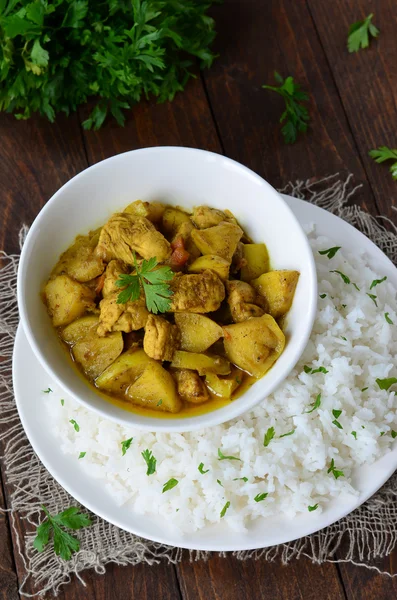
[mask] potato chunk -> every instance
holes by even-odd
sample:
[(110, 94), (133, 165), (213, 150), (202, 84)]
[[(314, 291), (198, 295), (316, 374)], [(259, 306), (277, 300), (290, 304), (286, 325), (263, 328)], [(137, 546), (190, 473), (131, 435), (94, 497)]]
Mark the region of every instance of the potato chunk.
[(205, 382), (209, 389), (217, 396), (224, 398), (230, 399), (233, 392), (236, 388), (238, 384), (234, 380), (230, 379), (222, 378), (213, 373), (207, 373), (206, 375)]
[(242, 259), (243, 265), (241, 269), (241, 277), (242, 281), (249, 282), (253, 279), (257, 278), (261, 275), (269, 270), (269, 257), (266, 245), (262, 243), (263, 244), (243, 244), (243, 255)]
[(82, 315), (88, 310), (92, 310), (96, 308), (94, 301), (95, 293), (89, 288), (81, 283), (75, 281), (67, 275), (59, 275), (47, 283), (44, 289), (44, 296), (49, 314), (52, 318), (54, 327), (64, 326), (67, 325)]
[(171, 365), (173, 368), (197, 370), (200, 375), (204, 375), (208, 372), (224, 375), (230, 373), (230, 365), (229, 361), (222, 357), (190, 352), (180, 351), (175, 351)]
[(58, 262), (52, 272), (52, 277), (62, 273), (66, 273), (75, 280), (81, 282), (87, 282), (101, 275), (105, 267), (104, 261), (96, 255), (95, 250), (98, 241), (99, 231), (94, 231), (85, 236), (81, 235), (76, 237), (75, 241), (61, 256)]
[(194, 242), (204, 256), (205, 255), (210, 254), (222, 257), (230, 263), (237, 247), (239, 241), (243, 234), (242, 230), (237, 224), (226, 222), (222, 222), (218, 225), (205, 229), (192, 231), (191, 235)]
[(123, 350), (123, 341), (122, 334), (118, 332), (113, 333), (106, 337), (99, 337), (94, 331), (73, 345), (72, 352), (74, 358), (82, 367), (85, 373), (89, 378), (94, 379), (100, 375), (104, 370), (116, 360)]
[(208, 391), (203, 381), (202, 381), (197, 373), (191, 370), (183, 370), (183, 369), (175, 372), (178, 384), (178, 392), (181, 397), (189, 403), (198, 404), (204, 403), (210, 399)]
[(135, 382), (136, 379), (142, 374), (146, 367), (155, 363), (155, 361), (147, 356), (143, 349), (138, 349), (134, 348), (121, 354), (96, 380), (96, 384), (99, 388), (115, 394), (124, 393), (126, 388)]
[(208, 269), (209, 269), (217, 273), (218, 276), (224, 281), (228, 280), (229, 275), (230, 263), (225, 259), (219, 256), (211, 255), (205, 255), (197, 258), (188, 268), (189, 273), (201, 273)]
[(186, 351), (199, 353), (205, 351), (223, 335), (222, 328), (214, 321), (203, 315), (184, 312), (175, 314), (175, 322), (179, 329), (181, 336), (181, 349)]
[(99, 320), (98, 316), (94, 315), (89, 315), (76, 320), (64, 328), (61, 334), (62, 339), (66, 342), (73, 345), (85, 337), (93, 332), (95, 332), (98, 326)]
[(265, 298), (268, 304), (268, 312), (276, 319), (285, 315), (291, 307), (296, 287), (299, 277), (299, 272), (286, 270), (277, 270), (262, 274), (260, 277), (250, 282), (257, 292)]
[(104, 226), (101, 231), (99, 241), (96, 250), (97, 255), (107, 261), (117, 259), (129, 265), (134, 265), (133, 254), (133, 250), (146, 259), (153, 257), (160, 263), (169, 258), (171, 254), (171, 248), (169, 243), (165, 238), (154, 226), (149, 220), (144, 217), (135, 216), (128, 213), (115, 213)]
[(241, 323), (230, 325), (224, 327), (224, 343), (226, 354), (230, 361), (243, 370), (257, 378), (262, 377), (270, 368), (282, 352), (285, 345), (285, 336), (275, 321), (272, 316), (266, 314), (260, 317), (255, 317)]
[(145, 327), (144, 346), (144, 350), (148, 356), (154, 359), (164, 361), (171, 361), (175, 351), (179, 346), (180, 338), (180, 334), (177, 326), (172, 324), (162, 317), (151, 314), (149, 314)]
[(179, 209), (174, 207), (169, 206), (166, 207), (162, 217), (162, 229), (166, 235), (172, 238), (179, 233), (182, 224), (187, 223), (191, 223), (190, 216), (186, 213)]
[(177, 393), (174, 380), (170, 373), (163, 368), (159, 363), (154, 361), (144, 370), (142, 374), (126, 391), (126, 395), (134, 404), (155, 410), (176, 413), (180, 411), (182, 407), (181, 401)]
[(153, 223), (159, 223), (161, 220), (165, 209), (164, 205), (158, 202), (144, 202), (140, 200), (137, 200), (125, 207), (124, 212), (137, 216), (144, 217)]

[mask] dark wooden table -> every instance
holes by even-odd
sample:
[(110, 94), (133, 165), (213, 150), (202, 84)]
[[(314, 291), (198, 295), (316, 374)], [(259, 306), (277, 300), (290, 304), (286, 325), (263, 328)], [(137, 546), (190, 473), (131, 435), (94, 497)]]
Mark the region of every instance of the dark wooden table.
[[(355, 201), (374, 215), (383, 214), (397, 220), (392, 207), (397, 195), (397, 182), (393, 182), (386, 166), (377, 166), (368, 155), (368, 150), (380, 145), (397, 146), (397, 13), (395, 0), (227, 0), (213, 11), (219, 33), (216, 43), (220, 56), (211, 70), (203, 73), (171, 104), (142, 103), (129, 113), (124, 130), (111, 121), (99, 132), (85, 132), (81, 126), (89, 107), (68, 118), (59, 117), (54, 125), (36, 117), (27, 122), (16, 121), (12, 116), (0, 115), (0, 247), (10, 253), (18, 250), (18, 231), (22, 223), (30, 224), (47, 199), (72, 176), (94, 163), (117, 153), (141, 147), (161, 145), (180, 145), (203, 148), (226, 155), (250, 167), (277, 187), (290, 180), (320, 177), (337, 172), (354, 174), (355, 181), (364, 185)], [(313, 565), (304, 557), (288, 566), (262, 560), (241, 562), (234, 558), (213, 558), (207, 562), (190, 563), (188, 558), (176, 567), (167, 565), (127, 567), (109, 566), (105, 576), (86, 573), (87, 588), (74, 580), (63, 589), (61, 596), (67, 599), (183, 599), (187, 600), (294, 599), (392, 599), (397, 595), (397, 580), (350, 564)], [(310, 92), (311, 130), (292, 146), (284, 145), (277, 123), (282, 109), (279, 96), (261, 89), (262, 83), (273, 83), (273, 70), (292, 75)], [(18, 587), (25, 574), (7, 516), (0, 515), (0, 597), (9, 600), (19, 598)], [(373, 11), (381, 36), (366, 50), (350, 56), (345, 49), (348, 25)], [(397, 554), (396, 550), (390, 557), (376, 563), (379, 568), (397, 572)], [(0, 506), (7, 507), (9, 491), (5, 478), (0, 489)], [(17, 527), (23, 532), (24, 523), (16, 517)]]

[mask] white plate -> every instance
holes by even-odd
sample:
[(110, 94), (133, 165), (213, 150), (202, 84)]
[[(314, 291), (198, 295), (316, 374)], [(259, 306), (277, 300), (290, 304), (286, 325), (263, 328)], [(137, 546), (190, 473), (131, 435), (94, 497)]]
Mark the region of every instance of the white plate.
[[(356, 508), (377, 491), (393, 473), (397, 466), (397, 447), (373, 464), (359, 468), (353, 474), (353, 484), (360, 492), (359, 497), (342, 497), (329, 503), (321, 514), (312, 513), (302, 514), (292, 519), (283, 516), (257, 519), (244, 534), (230, 530), (224, 523), (206, 528), (197, 533), (182, 535), (169, 528), (160, 518), (139, 515), (129, 508), (118, 507), (110, 495), (105, 492), (101, 482), (87, 477), (74, 457), (62, 454), (59, 443), (43, 419), (43, 409), (39, 391), (52, 385), (48, 375), (35, 357), (20, 326), (15, 344), (13, 366), (15, 398), (22, 424), (35, 452), (51, 474), (76, 500), (101, 517), (123, 529), (148, 539), (178, 547), (200, 550), (225, 551), (255, 549), (291, 541), (319, 530), (340, 519)], [(285, 196), (288, 203), (302, 224), (315, 223), (318, 234), (326, 235), (349, 251), (361, 246), (365, 249), (376, 271), (386, 275), (397, 288), (397, 270), (386, 256), (362, 234), (344, 221), (320, 208), (301, 200)]]

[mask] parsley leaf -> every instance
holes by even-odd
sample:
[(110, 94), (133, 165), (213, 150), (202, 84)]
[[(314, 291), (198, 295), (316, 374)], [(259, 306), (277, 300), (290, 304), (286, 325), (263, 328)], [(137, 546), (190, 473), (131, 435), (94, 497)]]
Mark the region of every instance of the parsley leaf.
[(133, 440), (133, 437), (130, 438), (121, 442), (122, 452), (122, 456), (124, 456), (130, 447)]
[(204, 470), (204, 463), (201, 462), (198, 467), (199, 472), (202, 474), (205, 474), (210, 471), (208, 470), (210, 469)]
[(348, 36), (348, 51), (351, 53), (356, 52), (369, 46), (369, 37), (371, 36), (375, 38), (379, 35), (379, 31), (372, 22), (373, 14), (371, 13), (362, 21), (358, 21), (351, 25), (349, 29)]
[(329, 468), (327, 471), (328, 474), (331, 473), (334, 475), (335, 479), (337, 479), (341, 476), (345, 476), (344, 475), (343, 471), (340, 471), (335, 468), (335, 463), (333, 458), (331, 461), (331, 463)]
[(275, 431), (274, 427), (270, 427), (265, 434), (263, 443), (264, 447), (267, 447), (272, 439), (275, 437)]
[(350, 278), (344, 274), (340, 271), (336, 270), (331, 270), (330, 273), (334, 273), (339, 274), (342, 279), (345, 282), (343, 283), (349, 284), (351, 283)]
[(356, 441), (357, 439), (357, 433), (356, 431), (352, 431), (351, 434), (354, 438)]
[(254, 500), (255, 502), (259, 502), (264, 500), (268, 495), (268, 493), (259, 493), (255, 496)]
[(391, 430), (391, 436), (394, 440), (397, 436), (397, 432), (395, 430)]
[(54, 552), (64, 560), (70, 560), (73, 553), (78, 551), (80, 547), (79, 540), (65, 531), (65, 527), (70, 529), (77, 530), (92, 524), (91, 519), (86, 515), (79, 512), (79, 507), (71, 507), (54, 516), (51, 515), (45, 506), (41, 506), (46, 516), (43, 522), (37, 527), (36, 534), (33, 545), (38, 552), (42, 552), (49, 542), (51, 533), (53, 534)]
[(196, 76), (195, 62), (197, 58), (201, 68), (210, 67), (216, 56), (211, 49), (215, 34), (215, 21), (207, 13), (216, 0), (189, 0), (164, 2), (149, 0), (94, 2), (83, 0), (32, 1), (0, 0), (0, 48), (1, 110), (15, 113), (18, 118), (27, 119), (36, 111), (53, 122), (58, 112), (69, 113), (88, 100), (94, 100), (95, 106), (83, 125), (85, 129), (100, 128), (108, 115), (112, 115), (121, 126), (124, 122), (123, 111), (140, 101), (141, 97), (154, 96), (161, 102), (172, 100), (177, 92), (182, 91), (190, 79)]
[(373, 301), (376, 307), (378, 307), (377, 300), (377, 296), (373, 294), (367, 293), (366, 295)]
[(156, 469), (156, 465), (157, 461), (150, 450), (146, 449), (146, 450), (141, 453), (141, 454), (147, 465), (147, 471), (146, 473), (148, 476), (155, 473)]
[(218, 479), (216, 480), (218, 484), (222, 487), (223, 487), (223, 485), (221, 481), (221, 480)]
[(345, 336), (341, 336), (341, 339), (345, 341), (347, 341), (347, 338)]
[(322, 295), (321, 293), (319, 297), (322, 299), (323, 299), (327, 296), (326, 295), (324, 292)]
[(365, 388), (362, 388), (361, 392), (364, 392), (370, 388), (367, 387), (363, 387)]
[(230, 506), (230, 501), (227, 501), (222, 509), (220, 513), (220, 517), (223, 518), (225, 515), (227, 511)]
[(225, 456), (219, 448), (218, 449), (218, 460), (234, 460), (241, 461), (241, 459), (237, 457), (231, 456)]
[(387, 280), (387, 276), (385, 276), (381, 279), (377, 279), (373, 280), (370, 286), (370, 291), (374, 287)]
[(333, 415), (335, 420), (332, 421), (333, 424), (340, 429), (344, 429), (343, 428), (339, 421), (337, 420), (340, 415), (342, 414), (342, 410), (337, 410), (336, 409), (332, 410), (332, 412)]
[(318, 394), (317, 398), (316, 398), (315, 402), (310, 405), (312, 408), (309, 410), (305, 411), (306, 414), (310, 414), (311, 413), (315, 410), (319, 408), (321, 403), (321, 394)]
[(246, 482), (248, 482), (248, 478), (246, 477), (241, 477), (239, 478), (234, 478), (233, 481), (241, 481), (239, 480)]
[(172, 489), (177, 486), (179, 482), (177, 479), (173, 478), (170, 478), (163, 486), (162, 493), (164, 493)]
[(80, 431), (80, 428), (77, 422), (73, 419), (72, 418), (69, 422), (73, 425), (75, 431), (78, 432)]
[(384, 315), (385, 317), (385, 321), (386, 319), (387, 323), (392, 325), (394, 324), (390, 317), (388, 312), (387, 311)]
[(131, 275), (121, 274), (115, 283), (117, 287), (125, 288), (118, 294), (117, 303), (120, 304), (137, 300), (140, 296), (142, 288), (145, 295), (147, 309), (154, 314), (167, 312), (170, 308), (171, 304), (170, 298), (173, 293), (167, 282), (171, 280), (174, 276), (174, 272), (167, 266), (158, 267), (157, 259), (154, 257), (148, 260), (143, 260), (142, 264), (139, 266), (137, 262), (135, 252), (133, 251), (135, 274)]
[(286, 433), (279, 436), (280, 439), (291, 435), (294, 434), (295, 430), (296, 429), (292, 429), (292, 430)]
[(48, 390), (43, 390), (43, 393), (48, 394), (54, 391), (50, 388), (46, 389)]
[(308, 507), (308, 511), (311, 512), (315, 511), (318, 507), (319, 506), (318, 503), (312, 506), (309, 505)]
[(282, 134), (286, 143), (290, 144), (296, 141), (299, 132), (306, 132), (310, 118), (308, 110), (302, 102), (308, 101), (309, 97), (307, 93), (302, 90), (300, 84), (294, 82), (293, 77), (289, 76), (285, 80), (275, 71), (275, 81), (280, 84), (279, 87), (264, 85), (261, 87), (275, 92), (282, 96), (285, 102), (285, 109), (280, 118), (280, 123), (286, 122), (282, 128)]
[(85, 457), (86, 456), (86, 452), (84, 451), (80, 452), (80, 453), (78, 458), (81, 459)]
[(321, 373), (326, 374), (329, 372), (324, 366), (320, 366), (320, 367), (314, 369), (306, 365), (304, 367), (304, 372), (308, 374), (312, 374)]
[(394, 180), (397, 180), (397, 149), (390, 149), (386, 146), (382, 146), (377, 149), (374, 149), (369, 152), (369, 155), (379, 164), (384, 162), (388, 160), (392, 160), (394, 161), (390, 167), (390, 171)]
[(64, 406), (65, 401), (63, 400), (65, 399), (62, 399), (60, 400), (61, 406)]
[(325, 255), (329, 258), (327, 259), (332, 259), (341, 248), (342, 247), (331, 247), (330, 249), (319, 251), (320, 256), (321, 255)]
[(376, 382), (381, 390), (389, 390), (390, 387), (396, 383), (397, 383), (397, 379), (396, 377), (392, 377), (390, 378), (386, 378), (382, 379), (376, 378)]

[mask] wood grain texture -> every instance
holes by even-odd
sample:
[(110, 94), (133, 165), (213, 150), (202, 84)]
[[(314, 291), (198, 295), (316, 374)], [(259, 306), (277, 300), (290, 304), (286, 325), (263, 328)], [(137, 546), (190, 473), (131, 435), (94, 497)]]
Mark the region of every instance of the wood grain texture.
[[(340, 566), (341, 575), (348, 600), (394, 600), (397, 596), (397, 577), (391, 578), (386, 575), (380, 575), (376, 570), (358, 566), (348, 563), (342, 563)], [(397, 574), (397, 553), (393, 552), (390, 556), (382, 560), (373, 561), (373, 565), (378, 567), (382, 571)]]
[[(15, 600), (19, 599), (18, 584), (13, 556), (8, 517), (7, 513), (0, 512), (0, 600)], [(0, 482), (0, 508), (5, 509), (5, 504), (1, 480)]]
[[(357, 150), (326, 59), (313, 24), (305, 0), (273, 0), (266, 2), (244, 0), (244, 9), (240, 0), (226, 0), (225, 4), (213, 11), (219, 33), (216, 44), (221, 57), (204, 76), (211, 104), (226, 154), (250, 167), (264, 177), (275, 187), (282, 185), (291, 180), (325, 176), (340, 171), (354, 173), (356, 181), (364, 184), (360, 197), (361, 205), (368, 210), (373, 209), (373, 197), (366, 182), (366, 175), (357, 154)], [(261, 89), (263, 84), (274, 84), (274, 70), (285, 76), (292, 75), (310, 94), (311, 123), (308, 132), (299, 137), (297, 143), (289, 146), (283, 142), (278, 121), (284, 109), (283, 99), (273, 92)], [(322, 0), (321, 6), (329, 5)]]
[[(389, 173), (387, 164), (378, 166), (368, 155), (368, 151), (382, 145), (397, 148), (396, 124), (397, 120), (397, 19), (396, 4), (394, 0), (379, 0), (369, 3), (364, 3), (360, 0), (335, 0), (331, 2), (325, 2), (321, 0), (307, 0), (311, 12), (336, 83), (341, 100), (356, 142), (356, 146), (377, 202), (379, 211), (395, 219), (396, 215), (391, 206), (396, 206), (397, 185)], [(346, 44), (349, 25), (366, 17), (371, 12), (375, 13), (373, 21), (380, 30), (379, 38), (370, 42), (370, 47), (349, 55)]]
[(340, 582), (336, 566), (332, 564), (314, 565), (307, 559), (296, 561), (287, 566), (283, 566), (279, 561), (268, 563), (262, 559), (256, 560), (240, 561), (228, 554), (226, 558), (214, 557), (207, 562), (192, 563), (185, 561), (177, 565), (177, 569), (183, 600), (241, 600), (245, 599), (266, 600), (316, 600), (320, 597), (326, 600), (341, 600), (345, 598), (343, 587)]

